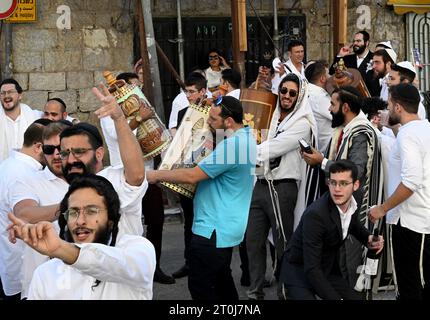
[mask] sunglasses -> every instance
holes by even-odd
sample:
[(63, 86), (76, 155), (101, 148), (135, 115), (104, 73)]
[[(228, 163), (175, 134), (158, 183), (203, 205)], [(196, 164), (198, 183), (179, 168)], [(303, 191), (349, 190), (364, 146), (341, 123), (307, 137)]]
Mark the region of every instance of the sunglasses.
[(48, 155), (52, 155), (55, 151), (57, 149), (60, 153), (61, 149), (60, 151), (60, 145), (43, 145), (42, 148), (44, 154)]
[(280, 89), (280, 93), (285, 95), (285, 94), (289, 93), (289, 96), (292, 97), (296, 97), (298, 93), (297, 91), (293, 89), (289, 89), (285, 87), (283, 87)]
[(220, 57), (216, 55), (214, 56), (209, 56), (209, 60), (216, 60)]

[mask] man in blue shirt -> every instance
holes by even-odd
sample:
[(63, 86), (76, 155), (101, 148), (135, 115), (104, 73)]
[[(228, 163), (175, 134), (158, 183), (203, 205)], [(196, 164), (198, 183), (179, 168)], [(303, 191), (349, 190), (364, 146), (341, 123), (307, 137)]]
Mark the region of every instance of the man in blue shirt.
[(253, 186), (256, 152), (256, 144), (255, 139), (250, 128), (242, 126), (243, 110), (240, 101), (229, 96), (219, 98), (211, 108), (207, 122), (213, 132), (221, 133), (228, 138), (220, 140), (213, 153), (206, 157), (195, 168), (151, 171), (146, 172), (148, 183), (156, 183), (162, 181), (174, 183), (186, 183), (193, 184), (198, 183), (194, 200), (194, 219), (192, 229), (193, 235), (190, 246), (190, 270), (188, 284), (191, 295), (194, 300), (238, 300), (238, 294), (231, 273), (230, 265), (233, 247), (239, 245), (243, 239), (247, 224)]

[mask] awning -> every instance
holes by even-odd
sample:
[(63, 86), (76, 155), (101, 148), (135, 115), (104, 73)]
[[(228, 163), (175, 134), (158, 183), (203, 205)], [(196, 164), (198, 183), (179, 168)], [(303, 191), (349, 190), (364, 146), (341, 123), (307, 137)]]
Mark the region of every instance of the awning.
[(430, 12), (430, 1), (426, 0), (388, 0), (387, 3), (389, 5), (393, 5), (394, 7), (394, 11), (398, 14), (404, 14), (408, 12), (413, 12), (417, 14), (423, 14), (427, 12)]

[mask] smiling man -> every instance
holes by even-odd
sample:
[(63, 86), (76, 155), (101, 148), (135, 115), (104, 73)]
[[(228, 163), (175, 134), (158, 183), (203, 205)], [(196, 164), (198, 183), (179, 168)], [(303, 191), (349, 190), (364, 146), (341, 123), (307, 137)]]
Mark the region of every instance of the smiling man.
[(353, 194), (359, 187), (358, 172), (357, 168), (350, 160), (340, 160), (333, 163), (330, 167), (330, 175), (327, 181), (329, 192), (325, 194), (306, 209), (297, 228), (290, 241), (284, 254), (281, 272), (281, 281), (286, 289), (287, 299), (298, 300), (315, 300), (317, 296), (322, 299), (336, 300), (347, 299), (361, 299), (360, 294), (352, 289), (347, 280), (342, 275), (340, 268), (339, 251), (348, 234), (354, 235), (360, 242), (371, 250), (375, 250), (379, 253), (383, 247), (383, 239), (380, 235), (377, 242), (372, 242), (372, 236), (368, 230), (362, 226), (358, 219), (358, 212), (359, 208)]
[(0, 162), (7, 158), (12, 149), (19, 149), (23, 146), (24, 133), (28, 126), (36, 120), (40, 118), (41, 114), (40, 111), (33, 110), (27, 105), (21, 102), (23, 90), (17, 81), (13, 79), (4, 79), (0, 84), (0, 99), (2, 107), (0, 110)]
[[(155, 252), (151, 243), (143, 237), (124, 233), (124, 220), (120, 218), (120, 200), (111, 183), (106, 178), (91, 174), (77, 177), (71, 185), (60, 205), (61, 214), (59, 220), (61, 230), (59, 235), (52, 223), (44, 221), (33, 224), (28, 224), (9, 213), (9, 217), (13, 224), (11, 229), (18, 238), (22, 239), (35, 250), (52, 258), (36, 269), (29, 289), (29, 299), (48, 300), (80, 300), (85, 299), (96, 300), (100, 299), (117, 300), (127, 299), (140, 300), (152, 299), (153, 276), (155, 268)], [(133, 215), (136, 208), (133, 204), (121, 207), (122, 214)]]

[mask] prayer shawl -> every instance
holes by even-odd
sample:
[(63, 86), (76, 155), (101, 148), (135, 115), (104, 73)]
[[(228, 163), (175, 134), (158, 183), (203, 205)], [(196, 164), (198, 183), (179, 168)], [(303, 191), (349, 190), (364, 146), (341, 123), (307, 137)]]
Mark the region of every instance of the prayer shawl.
[[(308, 102), (308, 84), (307, 79), (303, 80), (299, 77), (299, 93), (296, 104), (295, 109), (291, 114), (284, 118), (282, 122), (278, 124), (280, 116), (280, 99), (278, 98), (277, 106), (272, 117), (269, 129), (268, 139), (274, 138), (278, 133), (278, 129), (282, 127), (282, 131), (286, 131), (290, 128), (294, 126), (295, 122), (300, 119), (305, 118), (309, 122), (311, 138), (309, 142), (314, 148), (317, 148), (317, 128), (315, 119), (311, 108)], [(298, 195), (294, 215), (294, 229), (296, 228), (304, 211), (308, 204), (312, 203), (315, 199), (319, 197), (318, 186), (318, 179), (316, 179), (316, 184), (311, 184), (311, 178), (313, 175), (318, 176), (318, 168), (312, 168), (303, 160), (300, 167), (301, 177), (300, 181), (297, 181), (298, 185)], [(269, 184), (270, 185), (273, 180), (272, 170), (274, 171), (278, 168), (270, 169), (267, 163), (264, 165), (265, 171), (264, 175)], [(279, 220), (280, 216), (276, 217), (277, 227), (278, 229), (280, 226)], [(275, 202), (276, 198), (271, 200), (276, 203), (273, 204), (279, 209), (279, 204)], [(278, 210), (274, 207), (275, 215), (277, 215)], [(299, 149), (299, 145), (297, 142), (297, 146)]]
[[(359, 213), (360, 220), (368, 229), (369, 227), (367, 216), (367, 211), (370, 206), (381, 204), (383, 197), (383, 174), (379, 141), (378, 136), (373, 127), (362, 111), (344, 128), (338, 128), (334, 131), (328, 154), (328, 159), (333, 160), (348, 159), (348, 152), (355, 137), (362, 134), (366, 135), (367, 139), (367, 154), (368, 158), (365, 175), (364, 183), (361, 187), (363, 192), (363, 199)], [(344, 130), (342, 144), (336, 153), (337, 141), (342, 129)]]

